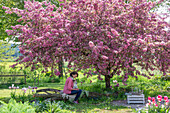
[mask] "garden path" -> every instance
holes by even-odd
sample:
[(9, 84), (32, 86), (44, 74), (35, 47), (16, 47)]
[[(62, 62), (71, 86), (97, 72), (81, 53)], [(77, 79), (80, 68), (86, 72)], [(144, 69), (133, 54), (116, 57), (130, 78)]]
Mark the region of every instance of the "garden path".
[[(112, 101), (111, 104), (113, 104), (115, 106), (123, 106), (134, 109), (138, 111), (139, 111), (147, 105), (145, 104), (127, 104), (127, 100), (114, 100), (116, 101)], [(146, 99), (145, 102), (147, 102)]]

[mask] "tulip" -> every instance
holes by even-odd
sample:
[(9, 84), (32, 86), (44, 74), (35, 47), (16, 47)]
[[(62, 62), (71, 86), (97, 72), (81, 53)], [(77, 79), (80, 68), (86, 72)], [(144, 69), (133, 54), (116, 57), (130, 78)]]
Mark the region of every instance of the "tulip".
[(152, 101), (155, 101), (155, 97), (152, 97)]
[(148, 101), (150, 104), (151, 100), (151, 97), (148, 97)]
[(168, 97), (166, 96), (164, 96), (164, 100), (168, 100)]

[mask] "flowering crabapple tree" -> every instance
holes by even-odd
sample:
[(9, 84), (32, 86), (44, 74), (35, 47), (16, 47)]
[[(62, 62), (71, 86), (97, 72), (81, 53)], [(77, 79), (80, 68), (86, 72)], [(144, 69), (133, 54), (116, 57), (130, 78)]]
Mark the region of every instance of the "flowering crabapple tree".
[[(164, 73), (164, 76), (168, 70), (169, 62), (168, 45), (169, 47), (169, 31), (164, 30), (165, 27), (169, 28), (169, 24), (163, 20), (165, 18), (160, 18), (157, 14), (151, 11), (151, 9), (161, 2), (148, 2), (145, 0), (130, 0), (125, 2), (124, 0), (73, 0), (59, 5), (63, 5), (63, 13), (66, 15), (65, 20), (66, 22), (64, 27), (67, 36), (65, 37), (68, 43), (68, 47), (63, 50), (69, 51), (74, 56), (66, 57), (64, 58), (70, 61), (70, 66), (72, 61), (75, 64), (71, 66), (81, 69), (88, 69), (87, 76), (92, 75), (91, 72), (99, 74), (99, 79), (101, 79), (101, 75), (105, 75), (106, 88), (110, 88), (110, 79), (116, 74), (121, 76), (124, 85), (129, 76), (138, 77), (135, 75), (141, 75), (149, 78), (154, 75), (150, 72), (157, 69), (158, 69)], [(143, 67), (141, 68), (149, 72), (147, 73), (143, 73), (139, 71), (136, 67), (137, 65)], [(119, 74), (123, 72), (122, 76)], [(118, 86), (119, 84), (115, 85)]]
[[(147, 0), (126, 0), (128, 1), (120, 0), (72, 0), (68, 1), (64, 0), (62, 2), (59, 8), (46, 2), (34, 2), (29, 1), (25, 2), (25, 10), (13, 9), (9, 9), (4, 7), (7, 11), (9, 13), (13, 12), (18, 14), (22, 18), (18, 19), (23, 23), (20, 25), (12, 26), (13, 30), (7, 30), (9, 35), (15, 35), (19, 36), (19, 40), (21, 41), (20, 50), (23, 55), (18, 59), (20, 63), (25, 63), (29, 66), (35, 67), (38, 62), (42, 63), (44, 67), (50, 67), (58, 62), (62, 58), (66, 61), (68, 61), (68, 67), (78, 71), (82, 69), (86, 71), (85, 75), (90, 76), (94, 73), (99, 74), (98, 78), (102, 80), (101, 76), (105, 77), (106, 88), (110, 88), (110, 78), (117, 74), (117, 75), (121, 76), (122, 82), (126, 85), (125, 83), (129, 76), (136, 77), (139, 75), (147, 77), (154, 76), (150, 71), (157, 70), (162, 71), (164, 75), (168, 72), (169, 60), (168, 45), (169, 47), (169, 31), (165, 30), (165, 28), (169, 28), (169, 24), (161, 17), (150, 10), (163, 1), (155, 2), (147, 2)], [(141, 66), (143, 70), (147, 70), (147, 73), (143, 73), (135, 66)], [(115, 86), (119, 86), (119, 82), (118, 84)]]

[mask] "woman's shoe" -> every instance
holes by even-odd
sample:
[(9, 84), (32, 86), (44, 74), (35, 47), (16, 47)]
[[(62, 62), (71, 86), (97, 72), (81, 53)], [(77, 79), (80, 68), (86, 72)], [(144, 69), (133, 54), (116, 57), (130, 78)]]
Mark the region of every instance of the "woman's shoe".
[(74, 103), (78, 104), (78, 101), (74, 101)]

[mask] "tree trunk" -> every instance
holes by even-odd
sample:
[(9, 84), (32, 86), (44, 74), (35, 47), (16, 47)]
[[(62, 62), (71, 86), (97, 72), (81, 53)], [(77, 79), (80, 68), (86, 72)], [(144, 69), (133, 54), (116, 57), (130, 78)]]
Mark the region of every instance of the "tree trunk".
[(61, 57), (60, 60), (58, 63), (59, 71), (60, 73), (59, 78), (62, 77), (63, 77), (63, 59)]
[(105, 82), (107, 90), (109, 87), (110, 89), (110, 76), (109, 75), (105, 75)]

